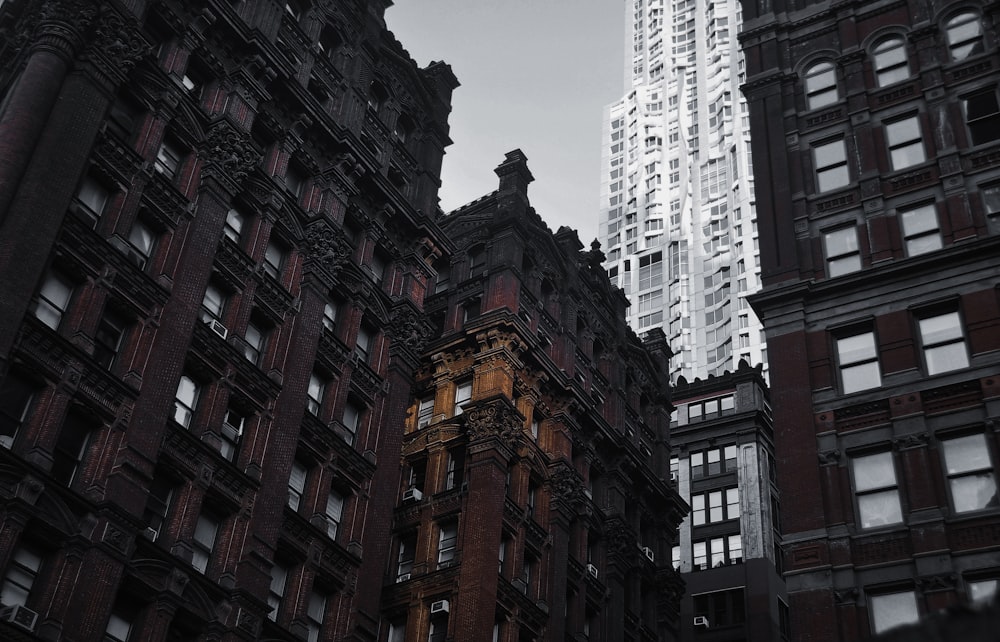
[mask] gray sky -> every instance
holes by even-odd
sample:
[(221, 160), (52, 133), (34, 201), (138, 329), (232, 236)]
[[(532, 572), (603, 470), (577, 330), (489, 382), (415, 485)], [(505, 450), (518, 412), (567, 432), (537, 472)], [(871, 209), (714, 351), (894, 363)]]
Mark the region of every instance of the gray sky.
[(452, 145), (446, 148), (440, 196), (442, 208), (448, 212), (497, 188), (497, 178), (493, 172), (506, 152), (520, 147), (526, 155), (535, 180), (528, 189), (532, 204), (554, 232), (563, 224), (576, 228), (586, 246), (596, 236), (599, 193), (602, 107), (620, 98), (623, 90), (624, 8), (623, 0), (396, 0), (386, 15), (387, 25), (421, 67), (436, 59), (449, 63), (462, 85), (454, 93), (450, 120)]

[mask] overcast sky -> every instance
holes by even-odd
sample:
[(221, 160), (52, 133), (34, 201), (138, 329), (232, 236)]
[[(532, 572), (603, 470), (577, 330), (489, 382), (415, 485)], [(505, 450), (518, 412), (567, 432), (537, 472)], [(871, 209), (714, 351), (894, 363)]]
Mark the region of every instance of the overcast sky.
[(440, 195), (442, 208), (447, 212), (496, 189), (495, 167), (501, 163), (506, 152), (520, 147), (536, 180), (528, 188), (532, 204), (553, 231), (565, 224), (577, 229), (585, 246), (596, 236), (599, 193), (602, 107), (620, 98), (623, 91), (624, 0), (396, 0), (386, 15), (387, 25), (421, 67), (436, 59), (449, 63), (461, 84), (453, 96), (450, 124), (453, 144), (446, 149)]

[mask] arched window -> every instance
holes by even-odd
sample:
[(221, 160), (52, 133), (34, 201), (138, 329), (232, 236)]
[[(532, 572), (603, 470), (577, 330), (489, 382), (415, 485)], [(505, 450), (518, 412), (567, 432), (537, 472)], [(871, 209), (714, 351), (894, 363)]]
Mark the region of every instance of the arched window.
[(984, 50), (982, 25), (978, 15), (971, 12), (965, 12), (955, 15), (946, 22), (946, 33), (948, 44), (952, 59), (956, 61), (963, 60), (974, 54), (980, 53)]
[(808, 109), (816, 109), (836, 102), (839, 98), (836, 77), (836, 70), (834, 64), (829, 61), (823, 61), (810, 66), (805, 73), (805, 86)]
[(873, 48), (875, 74), (878, 87), (884, 87), (909, 78), (910, 74), (907, 57), (905, 41), (902, 37), (894, 36), (884, 39)]

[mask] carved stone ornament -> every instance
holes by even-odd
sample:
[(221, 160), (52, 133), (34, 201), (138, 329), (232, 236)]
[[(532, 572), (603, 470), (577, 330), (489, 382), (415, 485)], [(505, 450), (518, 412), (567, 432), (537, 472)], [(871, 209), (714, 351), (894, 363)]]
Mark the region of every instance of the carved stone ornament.
[(224, 121), (220, 121), (211, 127), (208, 132), (204, 148), (207, 161), (221, 166), (223, 170), (237, 182), (242, 181), (254, 167), (259, 164), (261, 157), (253, 147), (248, 137), (235, 130), (232, 126)]
[(392, 311), (387, 331), (394, 343), (400, 343), (416, 354), (420, 354), (430, 337), (431, 329), (417, 313), (411, 309), (403, 307), (398, 307)]
[(847, 588), (838, 590), (834, 590), (834, 595), (836, 603), (841, 604), (852, 603), (857, 600), (859, 593), (858, 589), (855, 587), (849, 587)]
[(471, 441), (482, 439), (497, 438), (512, 445), (521, 435), (521, 420), (513, 409), (501, 403), (495, 402), (491, 404), (474, 408), (465, 413), (468, 432)]
[(325, 269), (335, 273), (347, 262), (353, 250), (349, 243), (343, 234), (322, 223), (310, 226), (306, 231), (305, 244), (307, 260), (316, 261), (322, 264)]
[(122, 76), (128, 74), (139, 60), (149, 53), (151, 47), (139, 33), (138, 26), (129, 22), (113, 9), (107, 8), (94, 21), (94, 36), (92, 50), (98, 53), (111, 64), (111, 68), (118, 74)]
[(548, 481), (552, 498), (556, 502), (564, 502), (571, 505), (575, 505), (581, 499), (583, 488), (582, 480), (576, 472), (567, 466), (561, 466), (553, 471), (550, 476)]
[(606, 526), (605, 533), (605, 540), (608, 553), (612, 555), (623, 556), (627, 556), (631, 553), (636, 550), (636, 543), (637, 539), (634, 532), (621, 520), (613, 520)]
[(913, 434), (902, 435), (892, 440), (895, 447), (899, 451), (928, 446), (929, 436), (927, 433), (915, 433)]
[(822, 451), (817, 454), (821, 465), (834, 465), (839, 463), (840, 455), (840, 451), (836, 449), (832, 449), (830, 450)]

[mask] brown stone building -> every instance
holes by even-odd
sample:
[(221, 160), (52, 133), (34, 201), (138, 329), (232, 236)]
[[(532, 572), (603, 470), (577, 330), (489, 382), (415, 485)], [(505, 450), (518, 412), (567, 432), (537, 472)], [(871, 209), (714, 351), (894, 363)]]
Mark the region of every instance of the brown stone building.
[(767, 332), (792, 640), (858, 640), (948, 606), (995, 595), (1000, 574), (1000, 505), (996, 496), (997, 417), (1000, 412), (1000, 281), (996, 258), (1000, 252), (1000, 41), (1000, 6), (995, 2), (851, 2), (832, 4), (801, 0), (743, 1), (745, 48), (764, 289), (753, 301)]
[(0, 442), (1, 638), (140, 641), (377, 639), (382, 584), (400, 472), (398, 463), (413, 374), (428, 327), (421, 310), (440, 231), (423, 213), (434, 211), (454, 76), (443, 63), (419, 69), (385, 28), (382, 15), (389, 2), (9, 0), (0, 7)]
[(606, 280), (600, 250), (584, 251), (574, 231), (564, 227), (553, 235), (527, 202), (526, 188), (532, 177), (519, 149), (498, 166), (499, 189), (439, 220), (453, 250), (436, 264), (437, 278), (425, 308), (436, 329), (414, 387), (416, 395), (407, 420), (403, 451), (406, 475), (399, 491), (393, 529), (393, 552), (383, 604), (392, 625), (389, 640), (493, 640), (511, 642), (534, 640), (672, 640), (678, 638), (677, 608), (683, 584), (668, 559), (685, 506), (668, 480), (669, 446), (668, 349), (662, 332), (642, 344), (625, 323), (626, 298)]

